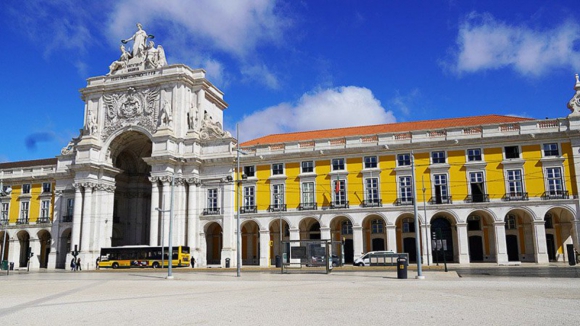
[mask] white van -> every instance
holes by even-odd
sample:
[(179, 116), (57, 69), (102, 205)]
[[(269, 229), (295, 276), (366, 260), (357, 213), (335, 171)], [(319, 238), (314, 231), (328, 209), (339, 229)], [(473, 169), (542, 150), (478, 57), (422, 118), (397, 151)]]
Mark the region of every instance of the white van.
[(387, 265), (395, 263), (398, 256), (398, 254), (393, 251), (373, 251), (362, 255), (354, 260), (353, 265), (356, 266), (361, 266), (382, 265)]

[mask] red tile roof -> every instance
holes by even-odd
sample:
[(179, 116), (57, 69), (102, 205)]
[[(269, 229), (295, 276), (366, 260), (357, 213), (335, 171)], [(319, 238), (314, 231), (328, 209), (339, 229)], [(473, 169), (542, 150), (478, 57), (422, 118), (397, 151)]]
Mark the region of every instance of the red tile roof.
[(496, 115), (485, 115), (483, 116), (478, 116), (458, 118), (452, 118), (436, 120), (429, 120), (375, 125), (308, 131), (269, 135), (241, 143), (240, 146), (246, 147), (258, 145), (293, 142), (321, 139), (371, 135), (379, 134), (404, 132), (422, 130), (431, 130), (449, 128), (480, 126), (491, 124), (512, 123), (524, 121), (536, 120), (534, 119), (510, 116)]
[(0, 169), (20, 168), (37, 166), (56, 165), (57, 163), (57, 159), (55, 158), (50, 158), (48, 159), (40, 159), (36, 160), (20, 161), (12, 162), (0, 163)]

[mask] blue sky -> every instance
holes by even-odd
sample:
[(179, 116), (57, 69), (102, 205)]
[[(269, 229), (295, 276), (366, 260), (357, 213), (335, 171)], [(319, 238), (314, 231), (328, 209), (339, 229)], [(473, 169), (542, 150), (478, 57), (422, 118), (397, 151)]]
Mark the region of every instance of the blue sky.
[(110, 63), (118, 58), (120, 40), (133, 35), (137, 21), (164, 47), (169, 64), (178, 63), (206, 69), (209, 79), (224, 92), (229, 107), (224, 114), (224, 126), (234, 134), (236, 123), (240, 124), (240, 139), (246, 140), (273, 133), (487, 114), (515, 115), (541, 119), (567, 116), (566, 102), (573, 96), (574, 74), (580, 72), (580, 18), (577, 1), (458, 1), (401, 1), (379, 0), (357, 1), (238, 0), (92, 1), (68, 0), (36, 1), (4, 0), (0, 5), (0, 61), (3, 65), (0, 81), (2, 139), (0, 143), (0, 162), (54, 157), (82, 127), (84, 105), (77, 90), (86, 86), (86, 78), (107, 74)]

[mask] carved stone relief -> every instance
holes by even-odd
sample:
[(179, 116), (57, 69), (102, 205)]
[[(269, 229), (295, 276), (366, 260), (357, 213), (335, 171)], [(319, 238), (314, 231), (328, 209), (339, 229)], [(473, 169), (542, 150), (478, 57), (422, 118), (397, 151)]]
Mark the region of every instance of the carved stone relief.
[(138, 91), (131, 86), (126, 93), (107, 94), (103, 95), (103, 101), (105, 105), (106, 117), (102, 135), (103, 140), (116, 131), (126, 126), (133, 125), (139, 125), (154, 134), (157, 130), (157, 113), (155, 109), (159, 99), (159, 88)]

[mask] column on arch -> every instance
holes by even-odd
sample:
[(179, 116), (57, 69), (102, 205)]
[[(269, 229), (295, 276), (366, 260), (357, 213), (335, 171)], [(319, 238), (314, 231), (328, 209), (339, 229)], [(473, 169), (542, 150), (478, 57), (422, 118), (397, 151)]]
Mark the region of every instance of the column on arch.
[(156, 208), (159, 208), (159, 198), (158, 177), (149, 177), (149, 182), (150, 181), (152, 186), (150, 216), (150, 237), (149, 242), (150, 246), (156, 246), (160, 245), (159, 238), (159, 213)]
[(173, 233), (173, 245), (185, 245), (186, 239), (186, 203), (185, 180), (184, 178), (177, 178), (176, 176), (174, 183), (174, 210)]
[(162, 240), (161, 246), (168, 246), (169, 240), (169, 225), (171, 198), (171, 177), (162, 177), (161, 180), (162, 184), (161, 197), (161, 209), (168, 212), (161, 212), (161, 216), (162, 234), (161, 236)]
[(456, 223), (457, 231), (458, 255), (459, 264), (466, 264), (470, 263), (469, 250), (468, 246), (468, 242), (467, 223)]
[(76, 183), (72, 185), (75, 189), (74, 205), (73, 216), (72, 230), (71, 241), (71, 245), (70, 249), (74, 250), (76, 244), (78, 250), (80, 245), (81, 232), (82, 210), (83, 203), (82, 188), (81, 184)]
[(88, 252), (90, 248), (90, 240), (92, 239), (91, 232), (91, 225), (94, 221), (93, 220), (92, 201), (94, 186), (94, 184), (90, 183), (86, 183), (84, 186), (85, 194), (84, 196), (83, 215), (81, 231), (81, 240), (80, 251)]
[(192, 253), (198, 247), (197, 238), (197, 217), (198, 207), (196, 199), (197, 198), (196, 194), (198, 189), (199, 184), (199, 180), (196, 178), (187, 178), (188, 188), (187, 211), (187, 245), (189, 246)]
[[(396, 233), (396, 225), (391, 224), (387, 224), (386, 226), (387, 238), (387, 250), (395, 252), (397, 252)], [(361, 254), (356, 252), (355, 252), (356, 255)]]
[(267, 228), (266, 230), (259, 230), (260, 239), (259, 243), (260, 249), (260, 267), (269, 267), (271, 259), (270, 258), (270, 232)]
[(505, 221), (498, 222), (497, 220), (494, 224), (496, 239), (495, 238), (496, 244), (496, 259), (498, 264), (508, 263), (507, 247), (506, 240), (505, 225)]
[(547, 251), (547, 246), (545, 226), (545, 220), (533, 220), (534, 232), (535, 257), (536, 263), (549, 263), (549, 257)]
[(353, 231), (353, 245), (354, 257), (356, 257), (361, 254), (364, 253), (363, 238), (363, 229), (361, 225), (355, 226), (353, 225), (352, 229)]

